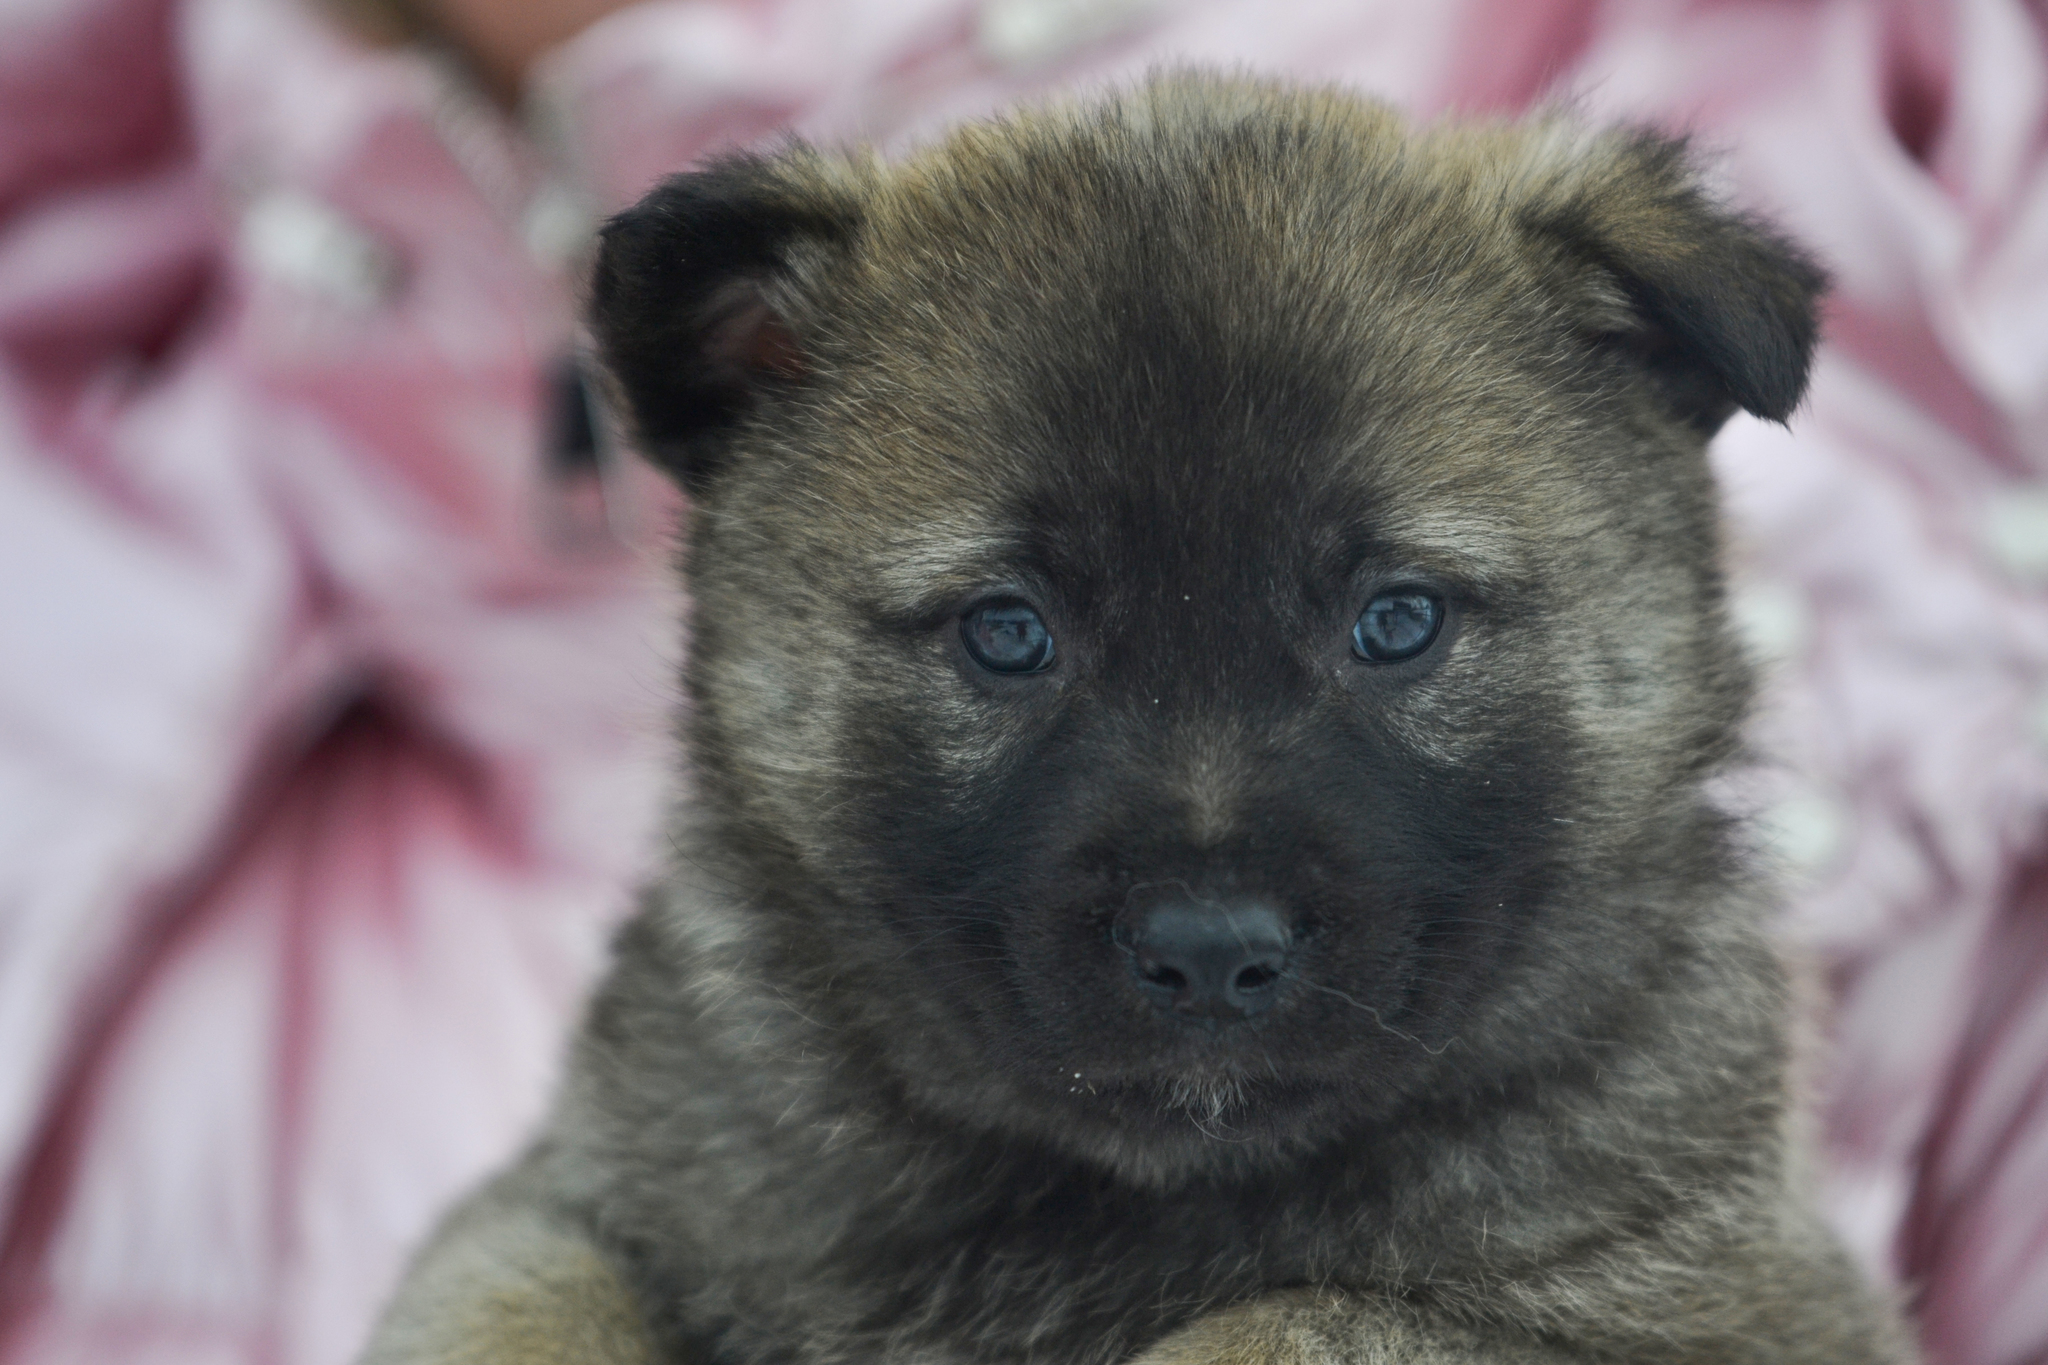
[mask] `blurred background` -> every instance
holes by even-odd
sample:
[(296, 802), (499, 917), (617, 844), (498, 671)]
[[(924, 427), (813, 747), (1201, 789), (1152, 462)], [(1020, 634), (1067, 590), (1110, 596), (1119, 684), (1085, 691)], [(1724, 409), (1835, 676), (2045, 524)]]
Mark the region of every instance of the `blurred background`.
[(1782, 927), (1817, 1004), (1806, 1064), (1825, 1161), (1815, 1188), (1860, 1258), (1916, 1302), (1936, 1365), (2048, 1363), (2048, 12), (2011, 0), (654, 0), (0, 0), (0, 1365), (343, 1365), (438, 1207), (510, 1152), (544, 1105), (576, 1003), (656, 846), (683, 599), (667, 567), (678, 498), (583, 419), (573, 302), (592, 227), (663, 174), (780, 130), (893, 145), (1012, 99), (1193, 59), (1358, 83), (1416, 112), (1511, 112), (1548, 98), (1696, 134), (1729, 196), (1778, 218), (1827, 257), (1838, 280), (1812, 397), (1788, 431), (1738, 417), (1714, 447), (1732, 504), (1737, 613), (1769, 675), (1743, 802), (1792, 888)]

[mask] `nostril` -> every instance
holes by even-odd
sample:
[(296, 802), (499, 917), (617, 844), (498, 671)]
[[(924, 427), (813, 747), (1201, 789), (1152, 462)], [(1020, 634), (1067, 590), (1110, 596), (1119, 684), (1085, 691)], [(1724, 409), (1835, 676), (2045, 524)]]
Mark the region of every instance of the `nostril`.
[(1240, 992), (1253, 992), (1264, 988), (1278, 979), (1280, 973), (1276, 968), (1263, 964), (1254, 964), (1241, 970), (1232, 982), (1233, 989)]
[(1145, 980), (1179, 993), (1186, 990), (1190, 984), (1186, 975), (1173, 967), (1162, 964), (1141, 962), (1140, 969)]

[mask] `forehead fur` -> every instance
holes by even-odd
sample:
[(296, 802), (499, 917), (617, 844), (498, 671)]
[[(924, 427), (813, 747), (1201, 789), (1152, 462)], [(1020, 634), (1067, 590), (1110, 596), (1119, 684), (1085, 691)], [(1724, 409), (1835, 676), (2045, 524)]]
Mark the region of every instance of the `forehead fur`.
[(797, 303), (818, 370), (805, 414), (783, 428), (793, 462), (768, 467), (769, 483), (800, 482), (833, 543), (871, 547), (882, 587), (929, 592), (998, 568), (1035, 501), (1201, 517), (1204, 498), (1300, 519), (1303, 497), (1349, 499), (1388, 544), (1474, 572), (1508, 565), (1533, 516), (1554, 539), (1560, 518), (1593, 508), (1580, 493), (1599, 452), (1571, 449), (1576, 429), (1615, 407), (1613, 387), (1592, 381), (1579, 346), (1589, 308), (1622, 307), (1610, 282), (1527, 227), (1532, 212), (1586, 191), (1623, 154), (1561, 123), (1410, 130), (1394, 112), (1346, 94), (1181, 75), (1091, 106), (1050, 108), (966, 127), (899, 164), (809, 157), (783, 163), (792, 193), (856, 201), (859, 227), (844, 250), (798, 270)]

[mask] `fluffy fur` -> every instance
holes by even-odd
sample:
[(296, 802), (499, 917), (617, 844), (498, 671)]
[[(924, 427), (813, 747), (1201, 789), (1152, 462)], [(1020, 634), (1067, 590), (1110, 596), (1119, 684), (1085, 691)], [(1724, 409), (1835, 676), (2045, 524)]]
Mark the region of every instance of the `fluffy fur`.
[[(1504, 1361), (1905, 1362), (1909, 1349), (1792, 1189), (1786, 1136), (1784, 990), (1732, 832), (1702, 790), (1734, 757), (1749, 681), (1725, 625), (1706, 437), (1737, 407), (1783, 419), (1803, 391), (1821, 276), (1793, 246), (1704, 196), (1679, 144), (1642, 131), (1585, 132), (1568, 121), (1421, 126), (1341, 92), (1181, 74), (1106, 101), (969, 126), (898, 165), (795, 148), (673, 179), (607, 228), (592, 310), (606, 361), (645, 447), (692, 490), (689, 798), (675, 821), (673, 872), (649, 892), (583, 1030), (559, 1110), (523, 1164), (460, 1210), (417, 1264), (368, 1361), (1056, 1362), (1060, 1365)], [(1191, 1027), (1137, 988), (1116, 927), (1134, 908), (1168, 897), (1281, 906), (1294, 937), (1273, 1009), (1226, 1027)], [(961, 615), (992, 595), (1031, 601), (1059, 647), (1044, 674), (991, 675), (962, 650)], [(1425, 586), (1447, 604), (1443, 632), (1416, 660), (1370, 666), (1347, 643), (1363, 604), (1392, 584)]]

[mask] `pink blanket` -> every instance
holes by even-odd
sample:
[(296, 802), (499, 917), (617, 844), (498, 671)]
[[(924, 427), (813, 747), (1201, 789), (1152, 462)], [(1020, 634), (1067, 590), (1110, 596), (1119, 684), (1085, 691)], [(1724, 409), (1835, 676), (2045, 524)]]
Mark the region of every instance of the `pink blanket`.
[(680, 599), (662, 569), (674, 500), (646, 472), (544, 457), (545, 376), (575, 338), (567, 255), (596, 215), (706, 152), (792, 124), (815, 136), (896, 141), (1018, 95), (1186, 57), (1354, 80), (1420, 111), (1512, 109), (1563, 92), (1589, 112), (1697, 129), (1739, 197), (1779, 216), (1832, 260), (1839, 281), (1813, 399), (1788, 431), (1738, 420), (1716, 445), (1736, 515), (1737, 614), (1772, 670), (1754, 773), (1735, 790), (1793, 889), (1784, 928), (1821, 1005), (1809, 1064), (1827, 1161), (1815, 1187), (1861, 1256), (1916, 1300), (1932, 1357), (1945, 1365), (2048, 1363), (2048, 14), (2019, 0), (1294, 0), (772, 0), (654, 4), (618, 13), (548, 59), (526, 138), (420, 55), (364, 52), (289, 0), (14, 0), (0, 16), (0, 1365), (341, 1365), (439, 1205), (508, 1153), (544, 1103), (564, 1033), (656, 834)]

